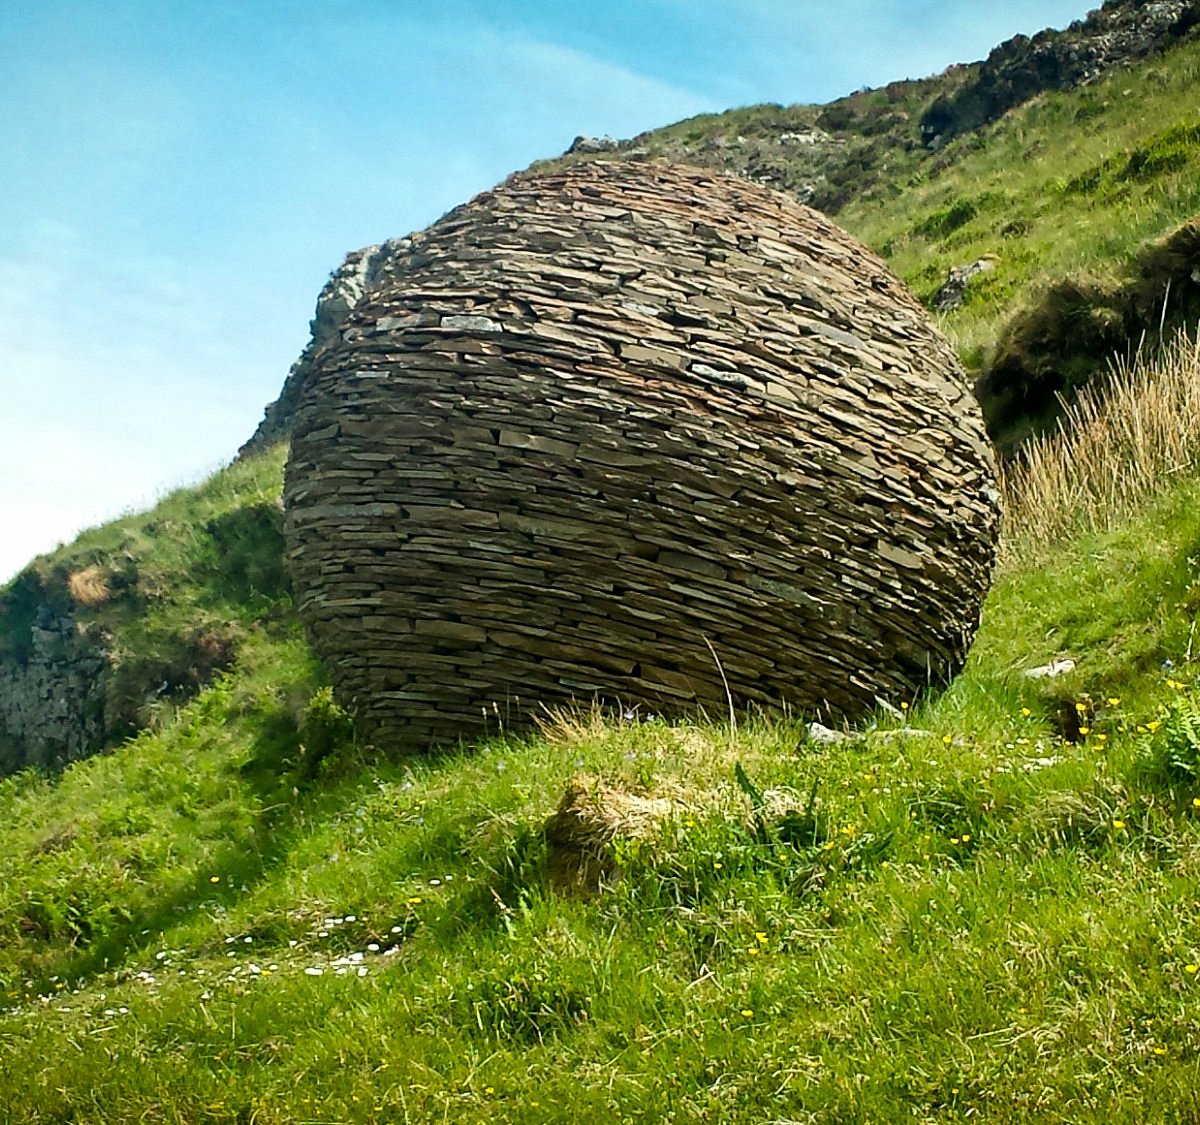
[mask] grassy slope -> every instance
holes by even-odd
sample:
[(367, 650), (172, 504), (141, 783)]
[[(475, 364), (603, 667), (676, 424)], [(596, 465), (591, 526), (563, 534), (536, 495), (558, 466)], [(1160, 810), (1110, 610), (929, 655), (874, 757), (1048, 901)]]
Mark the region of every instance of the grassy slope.
[(1200, 143), (1193, 134), (1200, 124), (1195, 95), (1200, 81), (1200, 44), (1189, 44), (1134, 70), (1114, 72), (1096, 85), (1067, 93), (1043, 95), (974, 136), (959, 139), (894, 200), (856, 200), (839, 213), (839, 221), (881, 252), (921, 298), (931, 299), (951, 266), (995, 254), (1000, 266), (975, 288), (965, 306), (945, 319), (967, 360), (977, 365), (1015, 306), (1058, 277), (1096, 272), (1109, 275), (1148, 241), (1166, 233), (1200, 211)]
[[(919, 114), (944, 88), (967, 77), (964, 72), (857, 94), (831, 106), (759, 106), (695, 118), (640, 136), (633, 144), (652, 155), (735, 169), (793, 191), (818, 183), (817, 203), (882, 255), (922, 299), (930, 302), (951, 268), (995, 253), (1000, 267), (971, 287), (966, 304), (943, 319), (969, 367), (980, 367), (1014, 310), (1054, 279), (1094, 272), (1112, 274), (1148, 240), (1159, 237), (1200, 211), (1200, 147), (1196, 98), (1200, 77), (1200, 43), (1183, 45), (1133, 69), (1116, 71), (1094, 85), (1068, 92), (1043, 94), (978, 132), (962, 136), (935, 154), (916, 143)], [(841, 143), (833, 150), (779, 141), (781, 135), (811, 130), (820, 122)], [(835, 187), (820, 188), (821, 171), (832, 171)]]
[[(809, 745), (799, 724), (566, 723), (543, 739), (500, 740), (466, 754), (406, 763), (362, 762), (278, 593), (259, 598), (254, 551), (229, 573), (214, 564), (209, 526), (245, 506), (266, 512), (278, 483), (278, 452), (42, 560), (38, 580), (61, 583), (78, 568), (128, 556), (152, 616), (108, 608), (130, 654), (186, 630), (192, 616), (238, 622), (239, 661), (232, 672), (123, 748), (48, 777), (28, 772), (0, 783), (0, 1120), (16, 1122), (526, 1120), (937, 1120), (980, 1114), (991, 1120), (1066, 1121), (1197, 1118), (1200, 814), (1200, 704), (1194, 631), (1200, 600), (1200, 487), (1188, 477), (1114, 531), (1076, 536), (1047, 561), (1014, 563), (997, 582), (969, 668), (948, 692), (831, 749)], [(1085, 91), (1047, 96), (935, 158), (907, 152), (903, 194), (850, 201), (838, 218), (878, 247), (927, 296), (948, 265), (995, 251), (1002, 265), (947, 324), (969, 354), (985, 348), (1012, 302), (1060, 271), (1103, 269), (1195, 208), (1195, 148), (1146, 137), (1188, 123), (1200, 48), (1189, 48)], [(570, 779), (581, 772), (693, 796), (654, 843), (618, 845), (625, 877), (596, 899), (561, 898), (549, 890), (543, 824)], [(733, 779), (739, 761), (759, 786), (818, 792), (815, 817), (754, 826), (751, 800)], [(1068, 653), (1080, 662), (1071, 677), (1029, 682), (1017, 670)], [(1162, 158), (1142, 180), (1125, 174), (1137, 149)], [(771, 113), (756, 109), (735, 124), (743, 136)]]
[[(540, 739), (500, 741), (443, 759), (364, 764), (342, 734), (301, 641), (255, 633), (238, 667), (157, 731), (51, 778), (25, 773), (0, 785), (0, 1120), (15, 1122), (547, 1120), (930, 1120), (982, 1112), (991, 1120), (1105, 1121), (1158, 1105), (1163, 1120), (1198, 1116), (1200, 912), (1193, 893), (1200, 860), (1200, 701), (1193, 633), (1200, 600), (1200, 486), (1188, 479), (1116, 531), (1073, 540), (1047, 562), (1006, 571), (995, 587), (969, 668), (949, 691), (830, 749), (809, 744), (799, 723), (743, 720), (733, 734), (720, 724), (565, 722)], [(561, 898), (549, 889), (543, 824), (570, 779), (581, 772), (691, 795), (655, 842), (618, 844), (625, 878), (594, 899)], [(750, 799), (733, 781), (738, 761), (759, 787), (818, 788), (815, 817), (753, 827)], [(1065, 653), (1080, 661), (1071, 677), (1030, 682), (1017, 671)], [(309, 748), (331, 738), (336, 748), (314, 767)]]
[[(134, 617), (142, 618), (147, 604), (168, 605), (175, 601), (194, 608), (197, 599), (220, 607), (223, 612), (253, 597), (259, 586), (275, 592), (281, 567), (276, 552), (260, 560), (255, 554), (274, 533), (276, 543), (281, 542), (281, 530), (254, 525), (260, 509), (277, 509), (286, 448), (280, 445), (255, 458), (239, 462), (211, 476), (202, 485), (175, 490), (147, 512), (131, 514), (81, 533), (72, 543), (33, 561), (19, 578), (36, 581), (52, 602), (85, 614), (87, 621), (115, 631)], [(107, 572), (113, 594), (90, 611), (70, 604), (66, 576), (96, 564)], [(244, 536), (235, 534), (245, 524)], [(9, 594), (16, 581), (3, 591)]]
[[(0, 589), (0, 657), (20, 659), (34, 623), (68, 617), (82, 634), (108, 651), (102, 724), (105, 740), (119, 740), (166, 715), (234, 657), (246, 640), (259, 632), (291, 627), (288, 583), (282, 560), (281, 478), (285, 449), (281, 446), (216, 473), (200, 487), (180, 489), (166, 497), (150, 512), (133, 514), (85, 532), (70, 544), (33, 561), (14, 581)], [(0, 744), (0, 771), (24, 760)], [(77, 579), (88, 574), (94, 577), (80, 589)]]

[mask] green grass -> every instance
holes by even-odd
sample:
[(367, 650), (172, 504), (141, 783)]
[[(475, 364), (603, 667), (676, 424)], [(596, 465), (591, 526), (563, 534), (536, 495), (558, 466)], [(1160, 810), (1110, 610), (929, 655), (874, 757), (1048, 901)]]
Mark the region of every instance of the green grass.
[[(1104, 519), (1068, 513), (1046, 537), (1011, 544), (965, 672), (940, 695), (896, 701), (833, 747), (813, 743), (801, 719), (748, 714), (728, 722), (564, 715), (537, 736), (504, 736), (442, 755), (381, 762), (359, 746), (296, 627), (279, 563), (279, 450), (169, 497), (153, 511), (90, 532), (1, 591), (0, 648), (12, 655), (39, 604), (54, 606), (115, 639), (127, 722), (148, 728), (118, 748), (56, 772), (23, 771), (0, 782), (0, 1121), (11, 1123), (551, 1122), (1200, 1121), (1200, 704), (1200, 483), (1190, 466)], [(1063, 275), (1115, 276), (1142, 243), (1197, 211), (1194, 95), (1200, 44), (1082, 90), (1045, 96), (935, 155), (895, 147), (938, 84), (907, 84), (824, 107), (758, 107), (680, 124), (646, 139), (650, 149), (754, 160), (795, 187), (811, 174), (802, 144), (784, 161), (774, 135), (818, 127), (851, 131), (831, 192), (864, 178), (838, 214), (928, 298), (951, 265), (995, 252), (1002, 263), (945, 322), (968, 359), (982, 360), (1014, 305)], [(561, 892), (546, 823), (571, 785), (601, 802), (621, 792), (673, 802), (653, 829), (616, 818), (600, 889)], [(197, 640), (212, 630), (228, 637), (235, 662), (205, 685), (195, 676)], [(109, 593), (89, 606), (75, 601), (70, 579), (91, 567)], [(149, 708), (145, 688), (166, 667), (188, 688)], [(1030, 680), (1023, 670), (1069, 656), (1077, 668), (1063, 677)], [(1067, 505), (1078, 482), (1063, 478), (1050, 491)]]
[[(101, 715), (93, 751), (120, 741), (138, 729), (161, 722), (225, 666), (258, 634), (291, 630), (289, 582), (283, 564), (281, 481), (285, 449), (281, 446), (222, 470), (198, 487), (180, 489), (167, 496), (149, 512), (130, 515), (83, 533), (74, 542), (34, 561), (0, 592), (0, 658), (20, 664), (28, 659), (31, 625), (66, 625), (65, 632), (79, 638), (78, 648), (94, 645), (103, 651)], [(30, 760), (24, 747), (0, 746), (0, 770), (6, 772)], [(91, 577), (81, 588), (79, 577)]]
[(894, 198), (855, 198), (837, 213), (838, 221), (880, 252), (922, 299), (931, 300), (951, 267), (994, 253), (1000, 266), (972, 287), (964, 307), (945, 316), (945, 324), (968, 363), (977, 367), (996, 343), (1009, 316), (1040, 289), (1063, 277), (1111, 276), (1148, 241), (1161, 236), (1200, 212), (1200, 144), (1194, 92), (1200, 75), (1200, 44), (1187, 44), (1139, 67), (1114, 72), (1093, 85), (1068, 92), (1044, 94), (976, 133), (959, 138), (944, 151), (915, 169)]
[[(1115, 529), (1062, 543), (1045, 563), (1006, 570), (995, 585), (967, 671), (944, 693), (878, 716), (837, 747), (815, 746), (800, 721), (741, 715), (734, 731), (720, 723), (566, 717), (537, 738), (504, 738), (439, 757), (380, 763), (354, 747), (302, 641), (254, 633), (236, 666), (156, 730), (56, 775), (20, 774), (0, 783), (0, 1116), (6, 1122), (159, 1122), (626, 1121), (907, 1120), (1090, 1121), (1197, 1118), (1200, 963), (1200, 807), (1200, 696), (1194, 639), (1200, 584), (1200, 486), (1185, 480)], [(595, 895), (562, 895), (552, 890), (544, 824), (573, 777), (677, 796), (676, 810), (651, 836), (618, 833), (611, 851), (620, 875)], [(1055, 680), (1028, 680), (1020, 670), (1069, 654), (1078, 670)]]
[[(643, 134), (629, 143), (641, 155), (730, 170), (810, 201), (883, 256), (898, 275), (931, 308), (951, 269), (988, 257), (996, 266), (970, 282), (962, 306), (938, 316), (970, 373), (984, 376), (980, 392), (993, 438), (1007, 451), (1058, 417), (1057, 393), (1067, 398), (1097, 377), (1113, 354), (1130, 355), (1145, 337), (1155, 339), (1165, 303), (1172, 327), (1194, 324), (1199, 306), (1192, 274), (1200, 260), (1191, 246), (1166, 268), (1157, 244), (1200, 213), (1200, 115), (1195, 111), (1200, 74), (1200, 43), (1190, 41), (1072, 91), (1044, 93), (934, 152), (921, 142), (919, 121), (932, 104), (974, 77), (973, 67), (854, 94), (827, 105), (760, 105), (703, 115)], [(569, 155), (542, 165), (613, 157)], [(811, 145), (796, 138), (815, 134), (826, 138)]]

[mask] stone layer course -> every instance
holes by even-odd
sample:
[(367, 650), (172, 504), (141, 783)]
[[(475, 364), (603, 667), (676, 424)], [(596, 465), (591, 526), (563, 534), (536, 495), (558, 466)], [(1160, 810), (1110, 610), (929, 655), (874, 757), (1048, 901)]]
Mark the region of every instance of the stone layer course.
[(406, 751), (527, 722), (543, 708), (587, 698), (664, 712), (780, 704), (836, 718), (860, 715), (880, 698), (903, 700), (956, 673), (966, 656), (993, 563), (998, 518), (993, 459), (979, 412), (949, 346), (883, 263), (818, 213), (744, 179), (678, 166), (600, 162), (511, 178), (405, 242), (308, 369), (299, 393), (285, 486), (287, 544), (300, 615), (342, 698), (377, 745)]

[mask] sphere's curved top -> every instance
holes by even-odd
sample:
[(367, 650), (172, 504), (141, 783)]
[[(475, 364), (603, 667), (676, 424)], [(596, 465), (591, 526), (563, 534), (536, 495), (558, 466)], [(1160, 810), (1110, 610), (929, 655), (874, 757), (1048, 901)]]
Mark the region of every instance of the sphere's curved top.
[(316, 362), (296, 415), (285, 491), (289, 552), (301, 616), (341, 695), (383, 744), (427, 743), (518, 720), (536, 707), (582, 696), (661, 708), (724, 707), (727, 698), (853, 716), (881, 697), (903, 698), (958, 671), (975, 628), (994, 557), (998, 518), (993, 461), (980, 414), (951, 350), (920, 306), (881, 261), (817, 212), (743, 179), (673, 165), (596, 162), (519, 176), (463, 205), (406, 244)]

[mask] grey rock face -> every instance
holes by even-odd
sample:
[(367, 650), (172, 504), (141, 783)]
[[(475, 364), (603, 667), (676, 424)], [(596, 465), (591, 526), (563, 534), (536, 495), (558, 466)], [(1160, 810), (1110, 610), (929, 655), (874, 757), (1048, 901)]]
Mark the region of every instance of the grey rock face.
[(87, 637), (69, 616), (50, 619), (29, 630), (29, 647), (21, 659), (0, 659), (0, 777), (28, 765), (59, 766), (92, 753), (104, 742), (105, 674), (108, 668), (108, 650)]
[(977, 276), (990, 272), (996, 268), (999, 260), (993, 255), (988, 255), (971, 263), (959, 266), (951, 267), (946, 280), (934, 298), (934, 309), (943, 312), (958, 308), (964, 301), (969, 284)]
[(937, 149), (949, 139), (999, 118), (1004, 112), (1047, 90), (1064, 90), (1091, 82), (1111, 69), (1146, 58), (1194, 34), (1200, 23), (1200, 4), (1193, 0), (1112, 0), (1063, 31), (1046, 30), (1032, 37), (1017, 36), (996, 47), (981, 65), (977, 76), (950, 96), (937, 99), (920, 120), (923, 140), (930, 149)]
[(567, 151), (568, 154), (595, 154), (613, 151), (619, 148), (619, 142), (610, 136), (594, 137), (581, 135), (576, 137)]
[(314, 318), (310, 323), (311, 340), (290, 370), (279, 397), (267, 407), (262, 421), (253, 435), (238, 451), (239, 458), (287, 437), (301, 387), (310, 372), (314, 355), (335, 337), (343, 321), (370, 289), (379, 283), (394, 257), (410, 249), (410, 239), (399, 238), (351, 252), (331, 276), (318, 297)]
[(992, 456), (979, 412), (949, 346), (883, 263), (822, 216), (779, 193), (724, 174), (654, 164), (583, 163), (555, 173), (519, 176), (451, 213), (390, 257), (331, 343), (313, 355), (297, 408), (285, 486), (285, 532), (300, 616), (340, 695), (379, 746), (405, 750), (530, 722), (540, 708), (592, 697), (669, 714), (699, 707), (723, 714), (727, 685), (736, 705), (780, 703), (837, 720), (872, 710), (877, 697), (904, 699), (958, 671), (972, 637), (993, 562), (998, 516)]

